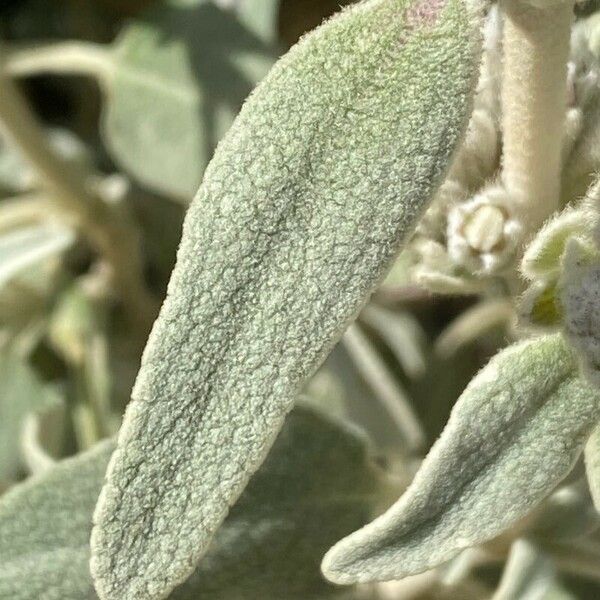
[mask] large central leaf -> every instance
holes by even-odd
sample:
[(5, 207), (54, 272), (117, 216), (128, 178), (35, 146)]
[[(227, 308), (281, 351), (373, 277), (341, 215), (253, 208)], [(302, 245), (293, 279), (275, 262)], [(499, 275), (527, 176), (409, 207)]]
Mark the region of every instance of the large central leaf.
[(464, 0), (369, 0), (349, 9), (301, 41), (275, 68), (250, 98), (207, 169), (205, 179), (187, 217), (182, 243), (167, 299), (151, 335), (95, 517), (92, 568), (101, 598), (160, 598), (189, 575), (248, 480), (262, 462), (305, 380), (310, 377), (377, 285), (439, 185), (467, 123), (480, 57), (480, 18)]

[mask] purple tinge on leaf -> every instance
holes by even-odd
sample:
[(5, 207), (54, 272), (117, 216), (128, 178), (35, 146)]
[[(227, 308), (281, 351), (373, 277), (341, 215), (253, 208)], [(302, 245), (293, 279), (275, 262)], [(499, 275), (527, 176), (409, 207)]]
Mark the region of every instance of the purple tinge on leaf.
[(405, 21), (408, 27), (413, 28), (418, 28), (425, 27), (429, 28), (435, 26), (446, 4), (446, 0), (420, 0), (420, 1), (410, 5), (406, 12)]

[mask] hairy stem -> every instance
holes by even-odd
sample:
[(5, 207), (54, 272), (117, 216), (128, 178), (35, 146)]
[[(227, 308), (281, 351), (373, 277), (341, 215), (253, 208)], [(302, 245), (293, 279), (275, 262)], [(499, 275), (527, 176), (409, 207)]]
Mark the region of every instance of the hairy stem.
[(115, 286), (133, 323), (146, 330), (154, 314), (154, 303), (145, 286), (142, 275), (143, 267), (136, 228), (125, 213), (123, 206), (111, 206), (89, 188), (85, 176), (68, 165), (50, 148), (44, 133), (19, 91), (11, 80), (0, 75), (0, 126), (18, 147), (37, 172), (41, 185), (48, 189), (56, 206), (83, 234), (111, 267)]
[(566, 95), (567, 64), (569, 55), (570, 33), (573, 16), (573, 1), (535, 9), (522, 0), (503, 0), (504, 18), (504, 68), (502, 97), (504, 146), (503, 159), (503, 182), (514, 200), (514, 209), (525, 227), (526, 234), (536, 229), (559, 206), (561, 154), (567, 100)]
[(4, 70), (9, 74), (15, 76), (27, 76), (39, 74), (78, 75), (89, 75), (103, 80), (109, 75), (111, 68), (109, 49), (103, 45), (89, 42), (73, 41), (50, 43), (18, 48), (5, 49)]

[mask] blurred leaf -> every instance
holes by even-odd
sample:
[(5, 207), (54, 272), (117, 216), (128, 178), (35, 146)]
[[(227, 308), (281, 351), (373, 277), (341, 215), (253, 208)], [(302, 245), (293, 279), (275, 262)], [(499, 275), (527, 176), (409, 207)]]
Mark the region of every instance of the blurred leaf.
[(560, 334), (521, 343), (502, 351), (471, 382), (457, 403), (442, 435), (433, 447), (406, 493), (390, 510), (366, 527), (337, 544), (326, 556), (323, 568), (328, 577), (337, 582), (347, 583), (395, 579), (418, 573), (447, 561), (462, 550), (494, 538), (527, 514), (546, 497), (571, 470), (587, 437), (600, 416), (600, 393), (577, 377), (574, 357)]
[[(20, 152), (0, 137), (0, 193), (13, 194), (31, 189), (36, 183), (36, 174), (33, 168), (22, 156)], [(48, 141), (52, 149), (63, 158), (70, 167), (80, 169), (89, 169), (92, 163), (92, 157), (90, 151), (80, 139), (67, 129), (59, 128), (47, 128)]]
[(491, 600), (575, 600), (575, 597), (570, 594), (559, 585), (551, 558), (540, 552), (536, 547), (526, 540), (517, 540), (513, 545), (499, 587)]
[(371, 326), (390, 348), (405, 372), (411, 378), (422, 377), (426, 370), (426, 360), (424, 351), (425, 341), (425, 334), (417, 319), (409, 311), (398, 312), (379, 307), (375, 304), (369, 304), (361, 314), (361, 320)]
[(527, 526), (527, 535), (537, 540), (568, 541), (583, 537), (598, 529), (600, 525), (600, 516), (594, 507), (587, 487), (579, 483), (563, 486), (550, 496)]
[(0, 136), (0, 192), (7, 194), (23, 191), (29, 187), (31, 183), (31, 173), (21, 155)]
[(21, 271), (29, 268), (36, 263), (59, 254), (69, 247), (75, 239), (74, 234), (71, 229), (57, 225), (42, 224), (35, 226), (28, 227), (6, 233), (0, 236), (0, 287)]
[(26, 270), (22, 270), (0, 289), (0, 332), (3, 336), (0, 340), (0, 345), (12, 344), (18, 348), (20, 355), (24, 356), (31, 353), (45, 333), (47, 314), (53, 295), (60, 284), (60, 277), (62, 273), (61, 264), (57, 261), (50, 260), (31, 265)]
[(30, 193), (16, 196), (12, 198), (0, 201), (0, 234), (26, 226), (34, 225), (39, 223), (42, 217), (46, 216), (49, 208), (48, 201), (43, 193)]
[(352, 324), (345, 332), (342, 341), (358, 372), (373, 390), (377, 399), (385, 409), (388, 416), (393, 422), (398, 434), (407, 450), (414, 453), (423, 448), (426, 438), (409, 399), (406, 393), (365, 333), (360, 328), (357, 324)]
[(24, 420), (20, 444), (23, 462), (31, 474), (36, 475), (45, 472), (54, 467), (57, 461), (62, 455), (64, 448), (67, 425), (67, 410), (65, 402), (61, 400), (56, 402), (48, 402), (42, 407), (29, 413)]
[(189, 201), (197, 190), (204, 170), (217, 143), (230, 126), (242, 103), (256, 84), (267, 72), (275, 58), (275, 53), (230, 10), (221, 9), (209, 0), (196, 0), (189, 2), (170, 0), (163, 3), (136, 20), (124, 30), (115, 43), (110, 77), (108, 81), (103, 133), (109, 149), (117, 160), (142, 183), (157, 191)]
[(328, 413), (341, 417), (359, 426), (366, 431), (377, 449), (377, 453), (392, 458), (406, 454), (406, 446), (403, 439), (398, 434), (396, 423), (391, 419), (388, 411), (377, 398), (374, 391), (359, 373), (344, 344), (340, 342), (330, 354), (318, 372), (307, 386), (306, 391), (309, 401)]
[(105, 331), (105, 306), (92, 296), (92, 292), (88, 288), (93, 288), (96, 282), (91, 274), (87, 279), (80, 279), (67, 288), (57, 302), (49, 324), (48, 333), (50, 341), (57, 352), (62, 355), (69, 366), (72, 386), (71, 393), (75, 431), (80, 448), (88, 448), (102, 438), (112, 434), (118, 429), (111, 407), (111, 378), (109, 366), (108, 347)]
[[(198, 568), (189, 580), (169, 596), (172, 600), (244, 600), (261, 598), (276, 600), (318, 600), (344, 596), (348, 591), (326, 584), (319, 572), (320, 556), (336, 538), (368, 519), (373, 503), (377, 501), (381, 482), (366, 453), (363, 438), (305, 409), (298, 409), (292, 413), (263, 466), (230, 514)], [(88, 544), (93, 509), (102, 484), (105, 468), (114, 446), (111, 442), (104, 442), (85, 454), (63, 461), (45, 474), (16, 487), (0, 500), (0, 597), (15, 600), (85, 600), (96, 598), (88, 570), (89, 553)]]
[(273, 46), (278, 37), (277, 27), (278, 23), (278, 17), (280, 6), (280, 0), (239, 0), (238, 5), (237, 12), (241, 21), (250, 31), (254, 33), (268, 45)]
[(495, 298), (493, 299), (483, 300), (473, 306), (466, 309), (441, 332), (435, 344), (435, 349), (438, 354), (445, 358), (452, 356), (462, 347), (477, 340), (491, 330), (498, 328), (506, 329), (514, 317), (514, 308), (511, 299), (503, 298)]
[(7, 351), (2, 351), (0, 357), (0, 481), (13, 479), (20, 473), (24, 466), (21, 458), (20, 447), (20, 437), (24, 421), (29, 414), (50, 404), (60, 402), (60, 398), (55, 390), (48, 385), (41, 382), (30, 366), (19, 357)]
[(50, 322), (48, 334), (51, 341), (56, 350), (65, 357), (67, 361), (73, 364), (81, 365), (85, 358), (86, 348), (90, 340), (97, 330), (99, 317), (94, 306), (80, 282), (76, 282), (65, 290), (57, 301)]

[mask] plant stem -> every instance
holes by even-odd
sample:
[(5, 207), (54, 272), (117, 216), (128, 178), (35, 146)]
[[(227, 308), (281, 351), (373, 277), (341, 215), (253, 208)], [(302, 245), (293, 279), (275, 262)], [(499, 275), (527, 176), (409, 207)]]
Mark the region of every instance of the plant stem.
[(89, 42), (71, 41), (62, 42), (10, 49), (5, 49), (4, 70), (12, 76), (27, 76), (50, 73), (61, 75), (90, 75), (102, 80), (109, 75), (111, 68), (109, 50), (103, 45)]
[(56, 206), (83, 234), (111, 267), (115, 286), (131, 321), (141, 329), (147, 329), (155, 312), (155, 305), (146, 288), (143, 279), (143, 264), (136, 229), (121, 205), (111, 206), (90, 189), (85, 176), (66, 163), (50, 148), (43, 131), (19, 91), (10, 79), (0, 74), (0, 126), (13, 141), (36, 170), (41, 184), (49, 191)]
[(541, 8), (534, 8), (523, 0), (504, 0), (502, 5), (505, 17), (504, 28), (504, 68), (502, 98), (504, 143), (503, 160), (503, 182), (514, 201), (515, 214), (523, 223), (526, 235), (537, 229), (549, 215), (559, 207), (561, 155), (567, 101), (566, 94), (566, 81), (574, 3), (570, 1)]

